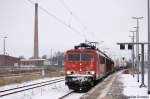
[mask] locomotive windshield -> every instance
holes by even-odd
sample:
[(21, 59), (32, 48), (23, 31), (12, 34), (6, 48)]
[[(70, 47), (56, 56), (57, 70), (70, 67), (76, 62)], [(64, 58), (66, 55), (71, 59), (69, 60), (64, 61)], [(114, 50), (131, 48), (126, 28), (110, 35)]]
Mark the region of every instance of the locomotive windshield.
[(69, 53), (68, 56), (68, 61), (80, 61), (91, 62), (95, 59), (93, 59), (93, 55), (91, 54), (82, 53), (80, 54)]
[(93, 61), (93, 57), (92, 54), (83, 54), (82, 52), (81, 57), (81, 61), (84, 61), (89, 62)]
[(73, 54), (68, 54), (68, 61), (80, 61), (80, 54), (75, 54), (71, 53)]

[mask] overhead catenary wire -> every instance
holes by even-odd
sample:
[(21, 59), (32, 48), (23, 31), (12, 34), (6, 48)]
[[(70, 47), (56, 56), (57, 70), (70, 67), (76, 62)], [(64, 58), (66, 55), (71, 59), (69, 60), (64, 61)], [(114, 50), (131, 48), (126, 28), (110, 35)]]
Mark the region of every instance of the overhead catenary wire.
[(85, 30), (87, 28), (81, 21), (77, 15), (71, 11), (71, 10), (66, 4), (64, 1), (65, 0), (58, 0), (63, 6), (70, 14), (73, 18), (74, 16), (74, 19), (80, 23), (83, 27)]
[[(63, 6), (78, 23), (81, 24), (84, 30), (87, 28), (86, 27), (81, 21), (79, 18), (79, 17), (77, 17), (78, 16), (71, 11), (71, 9), (66, 5), (66, 3), (64, 2), (64, 0), (58, 0)], [(84, 33), (84, 32), (83, 33)], [(85, 34), (84, 35), (85, 35)]]
[[(62, 20), (55, 15), (51, 13), (46, 9), (44, 8), (40, 5), (38, 6), (39, 8), (40, 9), (48, 15), (53, 18), (58, 22), (62, 24), (73, 31), (75, 33), (79, 33), (77, 34), (81, 36), (84, 37), (85, 40), (85, 36), (78, 30), (73, 27)], [(26, 0), (28, 1), (32, 4), (33, 4), (34, 6), (35, 2), (31, 0)]]
[[(86, 39), (85, 38), (85, 42), (90, 40), (88, 39), (87, 38), (86, 32), (91, 34), (94, 38), (93, 40), (92, 38), (92, 41), (96, 39), (97, 42), (98, 40), (96, 37), (94, 32), (88, 31), (88, 27), (84, 24), (83, 23), (80, 19), (77, 14), (72, 11), (70, 7), (66, 4), (65, 0), (58, 0), (68, 12), (72, 17), (73, 18), (83, 27), (83, 28), (82, 32), (83, 30), (83, 35), (84, 35)], [(101, 42), (101, 41), (100, 40), (100, 42)]]
[(95, 37), (95, 36), (94, 32), (89, 32), (87, 26), (84, 24), (83, 23), (80, 19), (69, 7), (65, 2), (64, 0), (58, 0), (63, 6), (70, 14), (83, 28), (83, 30), (82, 30), (86, 38), (85, 30), (86, 31), (92, 35), (93, 35), (94, 39)]
[(72, 12), (63, 1), (64, 0), (58, 0), (69, 13), (70, 14), (69, 25), (71, 26), (73, 24), (71, 24), (73, 17), (72, 13), (73, 14)]

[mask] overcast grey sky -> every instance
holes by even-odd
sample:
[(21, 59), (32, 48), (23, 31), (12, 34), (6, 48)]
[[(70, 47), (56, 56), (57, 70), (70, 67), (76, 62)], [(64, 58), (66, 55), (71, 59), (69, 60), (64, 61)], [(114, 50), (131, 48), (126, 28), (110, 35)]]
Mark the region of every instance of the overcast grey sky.
[[(68, 24), (75, 28), (82, 33), (80, 34), (73, 31), (68, 28), (57, 21), (52, 17), (51, 17), (46, 13), (39, 9), (39, 47), (40, 57), (44, 54), (50, 54), (50, 49), (53, 49), (53, 51), (64, 51), (73, 48), (73, 46), (85, 40), (85, 38), (91, 41), (105, 41), (99, 46), (103, 48), (111, 48), (107, 52), (117, 56), (129, 56), (131, 51), (119, 51), (119, 46), (115, 44), (118, 42), (130, 41), (131, 39), (127, 36), (131, 35), (130, 30), (136, 30), (131, 27), (136, 26), (136, 21), (131, 18), (133, 16), (142, 16), (145, 18), (140, 21), (140, 41), (147, 41), (147, 0), (38, 0), (39, 4), (40, 5), (51, 13), (55, 15)], [(18, 56), (22, 55), (26, 57), (31, 57), (33, 54), (33, 48), (34, 12), (34, 6), (27, 0), (0, 0), (0, 54), (3, 50), (3, 41), (2, 36), (8, 36), (6, 43), (7, 52), (9, 55)], [(63, 1), (65, 4), (73, 13), (75, 15), (80, 19), (80, 23), (72, 16), (70, 14), (64, 6)], [(81, 23), (81, 22), (87, 27), (85, 29)], [(37, 0), (33, 0), (34, 2)]]

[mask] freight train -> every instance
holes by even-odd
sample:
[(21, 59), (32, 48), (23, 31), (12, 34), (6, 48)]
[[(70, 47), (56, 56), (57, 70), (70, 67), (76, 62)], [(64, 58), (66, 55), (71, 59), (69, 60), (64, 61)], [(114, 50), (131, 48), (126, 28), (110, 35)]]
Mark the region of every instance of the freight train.
[(101, 50), (97, 49), (95, 45), (91, 43), (80, 43), (79, 45), (74, 47), (74, 49), (68, 50), (66, 51), (65, 56), (65, 84), (70, 88), (68, 89), (72, 89), (76, 91), (80, 91), (90, 87), (94, 86), (96, 82), (97, 81), (102, 78), (114, 71), (114, 63), (112, 59), (110, 58), (104, 53)]

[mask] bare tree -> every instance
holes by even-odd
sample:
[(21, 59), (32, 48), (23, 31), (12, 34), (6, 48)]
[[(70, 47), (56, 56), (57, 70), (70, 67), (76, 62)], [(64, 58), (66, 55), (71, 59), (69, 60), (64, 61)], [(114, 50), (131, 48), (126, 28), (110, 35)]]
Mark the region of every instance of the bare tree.
[(47, 59), (47, 55), (46, 54), (42, 56), (42, 59)]

